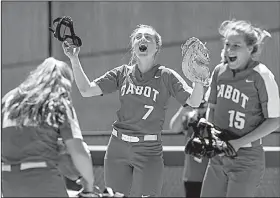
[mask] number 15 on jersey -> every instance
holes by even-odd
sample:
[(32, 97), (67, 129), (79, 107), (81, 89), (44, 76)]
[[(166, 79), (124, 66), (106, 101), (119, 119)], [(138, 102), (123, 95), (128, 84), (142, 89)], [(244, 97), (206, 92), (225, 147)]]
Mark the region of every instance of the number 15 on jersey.
[(234, 127), (238, 129), (243, 129), (245, 126), (245, 114), (238, 111), (230, 110), (228, 111), (229, 115), (229, 127)]

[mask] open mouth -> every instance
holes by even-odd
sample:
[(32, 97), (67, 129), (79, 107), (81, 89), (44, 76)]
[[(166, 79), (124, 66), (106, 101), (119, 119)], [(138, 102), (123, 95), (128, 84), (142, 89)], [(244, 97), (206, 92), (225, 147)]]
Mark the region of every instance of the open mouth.
[(139, 45), (139, 49), (141, 52), (145, 52), (147, 49), (147, 45), (143, 44), (141, 44)]
[(228, 57), (228, 60), (231, 62), (233, 62), (237, 60), (237, 56), (233, 57)]

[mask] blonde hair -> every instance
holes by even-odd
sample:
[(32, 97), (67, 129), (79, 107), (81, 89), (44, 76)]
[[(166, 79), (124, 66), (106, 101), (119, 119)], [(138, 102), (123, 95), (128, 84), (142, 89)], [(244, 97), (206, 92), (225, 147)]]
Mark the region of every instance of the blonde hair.
[(149, 25), (140, 24), (138, 25), (137, 26), (135, 30), (134, 30), (130, 36), (131, 50), (131, 58), (129, 62), (129, 65), (133, 65), (136, 62), (137, 58), (134, 51), (133, 44), (136, 34), (137, 33), (139, 29), (145, 28), (152, 29), (150, 30), (154, 31), (155, 35), (156, 44), (158, 48), (158, 51), (155, 53), (157, 54), (159, 53), (162, 46), (162, 39), (160, 35), (153, 27)]
[[(249, 21), (239, 20), (231, 19), (233, 20), (227, 20), (222, 23), (218, 29), (220, 34), (225, 38), (229, 33), (236, 32), (243, 35), (247, 46), (252, 46), (253, 48), (251, 55), (253, 60), (257, 60), (258, 59), (260, 55), (262, 50), (262, 46), (264, 43), (265, 38), (270, 37), (271, 37), (270, 33), (258, 27), (253, 26)], [(221, 55), (223, 60), (224, 58), (224, 51), (222, 51)]]
[(9, 101), (6, 101), (2, 112), (8, 114), (8, 118), (16, 123), (16, 126), (23, 127), (21, 126), (29, 125), (36, 126), (46, 124), (52, 127), (58, 128), (67, 121), (69, 116), (74, 117), (66, 110), (73, 109), (70, 93), (71, 91), (71, 86), (73, 79), (73, 74), (71, 68), (67, 64), (52, 57), (51, 57), (44, 60), (36, 69), (31, 72), (24, 82), (19, 85), (16, 92), (13, 95)]

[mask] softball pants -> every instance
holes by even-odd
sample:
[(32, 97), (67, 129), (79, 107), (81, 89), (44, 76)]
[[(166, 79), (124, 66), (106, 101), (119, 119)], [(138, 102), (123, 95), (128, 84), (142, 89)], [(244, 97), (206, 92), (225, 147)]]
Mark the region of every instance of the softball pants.
[(68, 197), (68, 195), (63, 177), (60, 175), (59, 171), (55, 168), (48, 167), (34, 168), (30, 168), (21, 170), (20, 165), (9, 166), (9, 169), (3, 170), (3, 167), (8, 167), (2, 165), (2, 191), (3, 197)]
[(211, 159), (208, 165), (203, 182), (202, 189), (201, 197), (254, 197), (257, 190), (263, 177), (265, 169), (265, 158), (264, 151), (262, 146), (256, 146), (258, 147), (240, 148), (238, 151), (238, 156), (235, 158), (223, 157), (217, 156)]
[(145, 196), (157, 197), (161, 195), (161, 191), (163, 183), (163, 175), (164, 165), (163, 160), (162, 145), (161, 141), (134, 142), (136, 143), (123, 141), (118, 137), (112, 135), (109, 142), (104, 161), (104, 165), (105, 185), (112, 188), (114, 190), (122, 193), (127, 196), (129, 195), (132, 186), (132, 182), (136, 184), (136, 192), (135, 192), (138, 197)]

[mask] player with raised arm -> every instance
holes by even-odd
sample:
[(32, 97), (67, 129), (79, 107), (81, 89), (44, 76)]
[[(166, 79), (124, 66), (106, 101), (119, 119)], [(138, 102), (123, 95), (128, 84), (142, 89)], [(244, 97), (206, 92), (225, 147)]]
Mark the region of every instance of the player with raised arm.
[(105, 185), (127, 196), (129, 195), (132, 183), (132, 180), (136, 180), (137, 186), (136, 194), (139, 196), (160, 196), (163, 183), (163, 170), (164, 166), (163, 159), (161, 134), (165, 117), (168, 99), (172, 96), (182, 105), (187, 105), (195, 107), (199, 106), (203, 96), (203, 83), (196, 83), (193, 89), (189, 87), (180, 75), (172, 69), (156, 63), (156, 59), (160, 51), (162, 45), (162, 41), (161, 37), (153, 27), (146, 25), (140, 25), (131, 33), (132, 55), (129, 65), (122, 65), (112, 69), (90, 83), (83, 70), (79, 60), (78, 55), (80, 48), (74, 46), (70, 43), (64, 42), (63, 47), (65, 53), (70, 59), (73, 69), (76, 82), (81, 94), (85, 97), (98, 96), (114, 92), (119, 90), (119, 98), (121, 106), (117, 113), (117, 119), (113, 125), (112, 135), (109, 142), (104, 161), (105, 177)]

